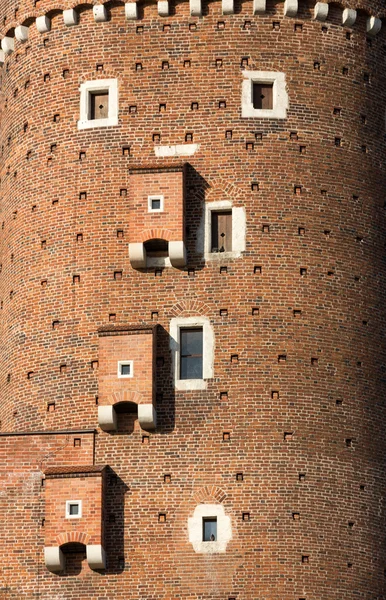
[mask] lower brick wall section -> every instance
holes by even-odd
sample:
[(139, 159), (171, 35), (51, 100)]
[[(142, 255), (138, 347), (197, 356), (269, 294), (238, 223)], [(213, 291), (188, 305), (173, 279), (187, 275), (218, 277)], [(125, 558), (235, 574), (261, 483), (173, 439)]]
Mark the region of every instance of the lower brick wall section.
[[(94, 445), (94, 433), (69, 433), (63, 434), (12, 436), (0, 436), (0, 553), (3, 558), (0, 573), (0, 598), (23, 600), (39, 597), (42, 577), (46, 577), (43, 554), (45, 525), (44, 496), (44, 470), (49, 467), (61, 465), (89, 465), (93, 463)], [(53, 600), (55, 596), (48, 593), (40, 597)], [(71, 572), (72, 567), (70, 562), (69, 567)]]

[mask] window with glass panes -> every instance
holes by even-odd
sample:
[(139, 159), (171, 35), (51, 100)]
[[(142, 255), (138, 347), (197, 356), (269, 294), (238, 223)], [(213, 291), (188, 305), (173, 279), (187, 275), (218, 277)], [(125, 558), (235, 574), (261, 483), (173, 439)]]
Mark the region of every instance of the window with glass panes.
[(203, 328), (180, 328), (180, 379), (203, 379)]

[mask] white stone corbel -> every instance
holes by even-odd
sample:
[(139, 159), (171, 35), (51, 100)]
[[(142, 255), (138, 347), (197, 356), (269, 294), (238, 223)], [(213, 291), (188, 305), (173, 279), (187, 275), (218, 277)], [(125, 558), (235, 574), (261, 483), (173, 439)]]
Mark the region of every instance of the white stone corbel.
[(98, 406), (98, 423), (100, 428), (105, 431), (115, 431), (117, 428), (117, 415), (115, 410), (112, 405), (108, 405), (104, 406)]
[(366, 25), (366, 29), (367, 35), (372, 36), (372, 37), (377, 35), (381, 29), (382, 25), (382, 20), (376, 17), (372, 16), (367, 19)]
[(100, 545), (86, 545), (86, 555), (88, 564), (91, 569), (106, 569), (106, 557), (104, 548)]
[(317, 2), (314, 8), (314, 19), (318, 21), (324, 22), (326, 19), (328, 15), (329, 8), (329, 4), (327, 3), (321, 2)]
[(125, 4), (125, 16), (127, 20), (134, 20), (138, 19), (138, 12), (137, 3), (135, 2), (128, 2), (126, 3)]
[(266, 11), (266, 0), (253, 0), (253, 13), (254, 15), (267, 12)]
[(94, 5), (93, 7), (93, 11), (94, 21), (98, 23), (107, 21), (107, 11), (105, 6), (100, 4), (98, 5)]
[(146, 268), (146, 259), (147, 257), (146, 250), (143, 243), (129, 243), (129, 256), (130, 262), (133, 268)]
[(44, 547), (44, 554), (45, 564), (48, 570), (52, 572), (59, 572), (64, 571), (65, 567), (65, 558), (63, 553), (59, 545), (54, 547)]
[(234, 0), (222, 0), (222, 13), (223, 15), (227, 15), (234, 14)]
[(138, 404), (138, 417), (139, 423), (142, 429), (147, 430), (154, 430), (157, 425), (157, 421), (156, 410), (152, 404)]
[(353, 9), (345, 8), (342, 13), (342, 25), (346, 27), (350, 27), (355, 23), (357, 16), (357, 11)]
[(79, 16), (77, 12), (73, 9), (63, 10), (63, 16), (64, 24), (69, 27), (72, 26), (77, 25), (79, 21)]
[(190, 0), (190, 15), (193, 16), (202, 16), (202, 5), (201, 0)]
[(183, 241), (169, 241), (168, 246), (168, 252), (170, 261), (173, 267), (182, 267), (186, 265), (186, 250), (185, 245)]
[(162, 17), (166, 17), (169, 16), (169, 4), (168, 0), (158, 0), (157, 6), (158, 10), (158, 15)]
[(18, 41), (22, 43), (26, 42), (28, 40), (29, 34), (29, 28), (25, 26), (20, 25), (15, 28), (15, 36)]
[(293, 17), (297, 16), (298, 8), (298, 0), (285, 0), (284, 7), (284, 16)]
[(51, 29), (51, 19), (44, 15), (36, 18), (36, 25), (38, 32), (42, 34), (45, 33), (49, 32)]
[(1, 41), (1, 47), (4, 52), (6, 55), (11, 54), (14, 50), (14, 38), (12, 38), (8, 36), (5, 36)]
[(5, 54), (3, 50), (0, 50), (0, 65), (3, 65), (5, 61)]

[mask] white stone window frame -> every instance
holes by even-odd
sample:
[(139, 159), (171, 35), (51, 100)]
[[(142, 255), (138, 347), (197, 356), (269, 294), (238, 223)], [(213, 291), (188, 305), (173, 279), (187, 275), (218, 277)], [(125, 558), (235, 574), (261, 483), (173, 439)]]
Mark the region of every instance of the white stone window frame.
[[(228, 542), (232, 539), (232, 533), (231, 518), (225, 514), (224, 507), (220, 504), (200, 504), (195, 508), (193, 516), (188, 518), (188, 525), (189, 541), (193, 546), (194, 552), (202, 554), (210, 554), (225, 553)], [(217, 540), (213, 541), (203, 541), (203, 521), (208, 518), (217, 518)]]
[[(118, 126), (118, 83), (117, 79), (101, 79), (97, 80), (84, 82), (79, 88), (80, 94), (80, 118), (78, 122), (78, 130), (114, 126)], [(91, 95), (100, 92), (108, 91), (108, 118), (102, 119), (91, 119)]]
[[(242, 118), (264, 118), (283, 119), (287, 118), (287, 110), (289, 106), (289, 102), (286, 84), (285, 74), (281, 72), (255, 71), (242, 71), (244, 79), (242, 85)], [(253, 105), (253, 83), (269, 84), (273, 84), (273, 109), (255, 109)]]
[[(209, 202), (205, 204), (205, 213), (204, 256), (205, 260), (217, 260), (233, 258), (238, 258), (245, 250), (246, 240), (246, 219), (244, 207), (233, 207), (232, 202), (228, 200)], [(232, 213), (232, 251), (228, 252), (211, 252), (212, 238), (212, 212), (218, 212), (221, 211), (228, 211)]]
[[(172, 371), (175, 389), (180, 390), (203, 390), (207, 388), (207, 380), (213, 378), (214, 368), (214, 333), (208, 317), (175, 317), (170, 322), (170, 346), (172, 353)], [(180, 331), (187, 328), (202, 328), (203, 332), (203, 379), (180, 379)]]
[[(151, 213), (157, 213), (164, 212), (164, 196), (161, 194), (154, 194), (148, 196), (148, 212)], [(160, 200), (160, 208), (158, 209), (153, 209), (152, 206), (152, 201), (155, 200)]]
[[(82, 501), (80, 500), (69, 500), (67, 501), (66, 502), (66, 508), (65, 515), (67, 519), (77, 519), (82, 518)], [(72, 506), (73, 505), (78, 505), (79, 509), (78, 514), (76, 515), (70, 514), (70, 506)]]
[[(117, 372), (118, 378), (128, 379), (129, 378), (133, 378), (134, 376), (134, 364), (132, 360), (119, 360), (118, 363), (117, 368)], [(122, 374), (121, 371), (121, 366), (123, 366), (124, 365), (130, 365), (130, 374)]]

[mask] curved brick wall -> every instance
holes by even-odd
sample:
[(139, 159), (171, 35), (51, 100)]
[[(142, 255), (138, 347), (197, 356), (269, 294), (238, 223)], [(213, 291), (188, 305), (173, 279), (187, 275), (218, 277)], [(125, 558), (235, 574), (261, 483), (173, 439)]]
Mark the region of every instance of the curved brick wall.
[[(189, 3), (178, 3), (167, 18), (158, 17), (156, 3), (139, 6), (139, 20), (126, 21), (123, 5), (108, 5), (109, 21), (95, 24), (91, 7), (81, 7), (79, 26), (66, 27), (56, 5), (44, 0), (34, 9), (20, 2), (15, 20), (13, 2), (2, 6), (3, 35), (22, 23), (30, 24), (29, 39), (6, 58), (2, 73), (0, 293), (1, 304), (0, 413), (2, 432), (97, 428), (98, 328), (107, 324), (159, 324), (157, 374), (159, 429), (147, 435), (129, 416), (118, 436), (97, 430), (94, 453), (95, 464), (108, 464), (118, 476), (118, 485), (109, 488), (106, 550), (109, 564), (104, 576), (71, 563), (66, 577), (50, 574), (43, 565), (43, 511), (39, 475), (42, 462), (54, 464), (58, 455), (39, 444), (22, 453), (20, 481), (0, 499), (5, 512), (11, 503), (29, 516), (1, 522), (4, 566), (0, 579), (8, 598), (93, 598), (145, 600), (317, 600), (382, 598), (385, 591), (384, 497), (385, 493), (384, 376), (384, 302), (385, 78), (383, 73), (385, 32), (366, 40), (366, 16), (384, 16), (383, 3), (365, 2), (352, 29), (341, 27), (341, 9), (334, 5), (325, 24), (312, 19), (314, 6), (302, 4), (296, 18), (283, 17), (283, 4), (268, 5), (266, 13), (253, 17), (251, 2), (236, 5), (235, 14), (223, 17), (220, 2), (203, 5), (204, 18), (189, 17)], [(159, 133), (161, 145), (184, 144), (188, 132), (200, 149), (187, 159), (186, 240), (188, 259), (184, 269), (134, 271), (129, 262), (129, 167), (164, 165), (165, 159), (155, 158), (153, 135)], [(214, 377), (205, 391), (173, 391), (167, 331), (172, 317), (198, 315), (209, 317), (215, 333)], [(246, 209), (246, 251), (240, 259), (204, 261), (196, 242), (205, 201), (226, 199)], [(285, 72), (290, 102), (286, 120), (241, 119), (242, 69)], [(224, 555), (196, 555), (187, 539), (187, 524), (198, 502), (221, 503), (232, 520), (233, 537)], [(77, 131), (80, 83), (99, 78), (119, 79), (119, 127)], [(52, 31), (41, 35), (28, 15), (51, 14)], [(6, 481), (20, 455), (8, 447), (2, 456)], [(28, 485), (23, 480), (31, 470), (38, 476)], [(158, 522), (159, 513), (166, 514), (166, 523)]]

